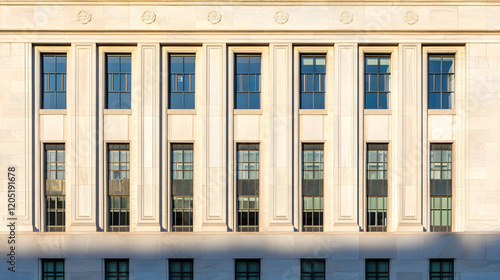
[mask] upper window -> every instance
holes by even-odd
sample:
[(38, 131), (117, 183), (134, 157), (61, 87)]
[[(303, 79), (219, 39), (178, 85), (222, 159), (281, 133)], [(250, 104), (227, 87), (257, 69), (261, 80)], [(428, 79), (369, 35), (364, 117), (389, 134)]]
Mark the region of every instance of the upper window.
[(66, 87), (67, 59), (66, 54), (44, 54), (42, 57), (43, 78), (42, 83), (42, 109), (66, 109)]
[(169, 85), (169, 109), (195, 109), (195, 55), (170, 55), (169, 62), (169, 76), (170, 80)]
[(428, 109), (453, 109), (454, 91), (454, 79), (455, 75), (454, 64), (454, 55), (429, 55), (428, 73)]
[(106, 109), (131, 109), (131, 54), (108, 54), (106, 57), (106, 81), (107, 85), (106, 96)]
[(45, 171), (46, 175), (45, 182), (46, 210), (46, 231), (65, 231), (65, 144), (45, 144)]
[(239, 259), (235, 260), (235, 279), (238, 280), (259, 280), (260, 278), (260, 260), (258, 259)]
[(42, 280), (64, 280), (64, 260), (62, 259), (43, 259), (42, 262)]
[(366, 273), (366, 280), (389, 280), (389, 260), (375, 260), (367, 259), (366, 262), (366, 269), (365, 267)]
[(325, 280), (325, 260), (319, 259), (302, 259), (301, 262), (301, 280)]
[(105, 280), (128, 280), (129, 278), (129, 260), (127, 259), (108, 259), (106, 260), (105, 261)]
[(301, 73), (300, 82), (301, 83), (300, 90), (300, 109), (325, 109), (325, 86), (326, 64), (326, 55), (302, 55), (300, 69)]
[(390, 80), (390, 55), (366, 55), (365, 58), (365, 109), (389, 109)]
[(235, 91), (235, 109), (260, 109), (261, 79), (261, 58), (260, 54), (254, 55), (238, 55), (236, 57)]
[(432, 280), (453, 280), (454, 263), (452, 259), (431, 259), (430, 262), (430, 275), (429, 279)]
[(193, 260), (191, 259), (170, 259), (169, 262), (169, 278), (167, 279), (174, 280), (193, 280)]

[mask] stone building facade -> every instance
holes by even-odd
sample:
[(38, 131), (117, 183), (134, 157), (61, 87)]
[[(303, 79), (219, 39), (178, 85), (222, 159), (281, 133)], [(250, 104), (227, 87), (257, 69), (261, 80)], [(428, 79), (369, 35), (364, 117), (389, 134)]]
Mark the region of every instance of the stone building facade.
[(500, 4), (496, 1), (218, 1), (71, 1), (5, 0), (0, 3), (0, 214), (1, 279), (44, 279), (64, 275), (64, 279), (210, 279), (312, 279), (390, 279), (413, 280), (442, 279), (500, 279), (500, 36)]

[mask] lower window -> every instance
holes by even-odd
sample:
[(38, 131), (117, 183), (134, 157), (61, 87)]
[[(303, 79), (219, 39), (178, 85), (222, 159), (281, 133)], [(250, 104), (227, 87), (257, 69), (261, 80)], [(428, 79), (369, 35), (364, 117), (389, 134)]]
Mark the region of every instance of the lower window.
[(43, 259), (42, 262), (42, 280), (64, 280), (64, 260), (62, 259)]
[(105, 280), (128, 280), (129, 278), (129, 260), (127, 259), (108, 259), (106, 260), (105, 261)]
[(368, 218), (367, 231), (374, 232), (383, 232), (387, 231), (387, 196), (368, 196), (368, 208), (367, 206)]
[(235, 260), (235, 279), (238, 280), (259, 280), (260, 278), (260, 260), (258, 259), (239, 259)]
[(430, 280), (453, 280), (454, 263), (453, 260), (449, 259), (431, 259), (430, 262)]
[(451, 211), (452, 213), (451, 204), (451, 196), (431, 196), (431, 232), (451, 232)]
[(366, 265), (365, 269), (366, 271), (366, 275), (365, 279), (368, 280), (389, 280), (389, 260), (372, 259), (370, 260), (366, 260)]
[(193, 260), (191, 259), (170, 259), (169, 262), (169, 280), (192, 280), (193, 278)]
[(301, 262), (301, 280), (324, 280), (325, 278), (325, 260), (319, 259), (302, 259)]
[(303, 196), (303, 231), (308, 232), (319, 232), (323, 231), (323, 196)]
[(193, 231), (193, 196), (173, 196), (173, 231), (180, 232), (189, 232)]

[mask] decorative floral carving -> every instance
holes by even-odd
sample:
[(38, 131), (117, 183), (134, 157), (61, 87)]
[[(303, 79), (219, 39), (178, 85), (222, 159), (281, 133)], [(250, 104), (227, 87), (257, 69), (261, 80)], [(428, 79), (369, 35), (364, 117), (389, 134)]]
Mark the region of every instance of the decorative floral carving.
[(155, 22), (156, 18), (156, 14), (154, 12), (150, 11), (146, 11), (142, 14), (141, 18), (143, 22), (147, 24), (151, 24), (151, 23)]
[(339, 19), (341, 23), (347, 24), (351, 23), (353, 21), (354, 17), (352, 13), (348, 11), (343, 11), (340, 15)]
[(217, 11), (212, 11), (208, 13), (208, 17), (207, 20), (213, 24), (216, 24), (220, 22), (222, 18), (222, 15)]
[(274, 16), (274, 20), (279, 24), (283, 24), (287, 22), (289, 18), (289, 14), (287, 12), (283, 11), (277, 11)]
[(85, 24), (89, 23), (92, 19), (92, 15), (89, 11), (85, 10), (81, 10), (77, 15), (77, 19), (81, 24)]
[(418, 22), (419, 18), (418, 14), (414, 11), (407, 11), (404, 17), (405, 22), (410, 25), (412, 25)]

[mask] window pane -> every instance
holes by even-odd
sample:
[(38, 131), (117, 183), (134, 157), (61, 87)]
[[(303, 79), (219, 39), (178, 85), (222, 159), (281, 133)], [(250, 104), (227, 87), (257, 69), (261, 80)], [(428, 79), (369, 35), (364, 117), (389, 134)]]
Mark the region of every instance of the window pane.
[(377, 73), (378, 71), (378, 58), (376, 57), (365, 57), (365, 73)]
[(390, 57), (380, 57), (379, 73), (390, 73)]
[(237, 56), (236, 59), (236, 73), (248, 73), (249, 71), (249, 57), (247, 56)]

